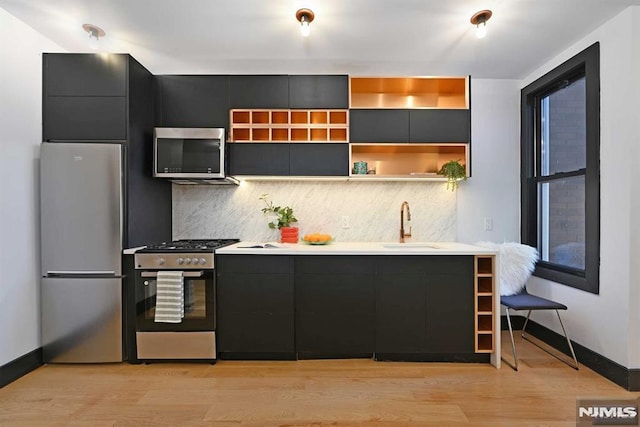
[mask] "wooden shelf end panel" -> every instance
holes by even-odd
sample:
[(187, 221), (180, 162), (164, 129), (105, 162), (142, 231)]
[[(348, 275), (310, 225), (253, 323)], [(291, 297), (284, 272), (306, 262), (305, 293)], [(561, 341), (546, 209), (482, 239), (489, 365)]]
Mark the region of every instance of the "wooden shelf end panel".
[(494, 301), (495, 296), (495, 257), (492, 255), (476, 255), (474, 258), (474, 287), (475, 309), (475, 353), (491, 353), (494, 349), (494, 331), (496, 324), (497, 318)]

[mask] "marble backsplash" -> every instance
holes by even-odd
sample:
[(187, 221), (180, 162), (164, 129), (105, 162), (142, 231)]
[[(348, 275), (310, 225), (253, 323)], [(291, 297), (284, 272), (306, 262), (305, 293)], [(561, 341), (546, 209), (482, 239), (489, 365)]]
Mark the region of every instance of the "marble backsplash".
[[(239, 238), (246, 241), (273, 241), (279, 238), (278, 231), (269, 229), (267, 224), (272, 220), (260, 210), (266, 205), (259, 198), (261, 194), (267, 193), (276, 206), (291, 206), (297, 218), (301, 237), (306, 233), (318, 232), (330, 234), (340, 241), (395, 241), (399, 238), (400, 208), (403, 201), (409, 201), (412, 217), (412, 241), (452, 241), (456, 239), (456, 193), (446, 189), (445, 182), (374, 182), (250, 181), (237, 186), (173, 185), (173, 239), (198, 238)], [(344, 215), (349, 217), (350, 228), (341, 228), (341, 219)]]

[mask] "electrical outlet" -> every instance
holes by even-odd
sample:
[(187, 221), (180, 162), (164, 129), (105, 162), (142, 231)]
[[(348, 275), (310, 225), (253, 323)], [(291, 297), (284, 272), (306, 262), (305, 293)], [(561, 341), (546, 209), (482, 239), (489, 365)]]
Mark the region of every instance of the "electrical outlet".
[(349, 217), (347, 216), (342, 216), (341, 219), (341, 227), (344, 228), (350, 228), (350, 224)]
[(485, 217), (484, 220), (484, 230), (487, 231), (492, 231), (493, 229), (493, 220), (494, 219)]

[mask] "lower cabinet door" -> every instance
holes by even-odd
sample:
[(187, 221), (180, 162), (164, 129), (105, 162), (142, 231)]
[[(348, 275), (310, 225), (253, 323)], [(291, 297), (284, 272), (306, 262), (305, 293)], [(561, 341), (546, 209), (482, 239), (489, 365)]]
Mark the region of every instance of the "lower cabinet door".
[(427, 353), (450, 354), (469, 354), (474, 353), (474, 319), (473, 256), (440, 256), (431, 258), (429, 267), (426, 273), (426, 349)]
[(290, 256), (277, 256), (223, 255), (216, 256), (217, 278), (217, 338), (218, 350), (221, 358), (280, 358), (293, 358), (295, 354), (294, 339), (294, 301), (293, 262)]
[(387, 274), (376, 276), (376, 353), (396, 354), (401, 353), (422, 353), (425, 349), (426, 327), (426, 288), (423, 274), (403, 274), (399, 272), (399, 274)]
[(474, 353), (473, 256), (402, 256), (392, 257), (386, 256), (376, 263), (376, 354), (378, 358), (385, 359), (446, 360), (462, 360), (460, 356)]
[(301, 256), (296, 258), (296, 347), (299, 358), (345, 357), (369, 357), (374, 353), (375, 329), (375, 297), (373, 279), (374, 264), (372, 257), (349, 256)]

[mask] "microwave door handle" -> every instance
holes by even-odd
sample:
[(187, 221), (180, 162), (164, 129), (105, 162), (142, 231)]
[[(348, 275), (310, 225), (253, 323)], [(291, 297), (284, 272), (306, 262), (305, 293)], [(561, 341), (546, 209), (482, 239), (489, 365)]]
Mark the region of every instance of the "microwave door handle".
[[(183, 277), (202, 277), (204, 273), (202, 272), (204, 271), (184, 271), (183, 273)], [(156, 271), (144, 271), (140, 273), (141, 277), (156, 277), (158, 276), (158, 272)]]

